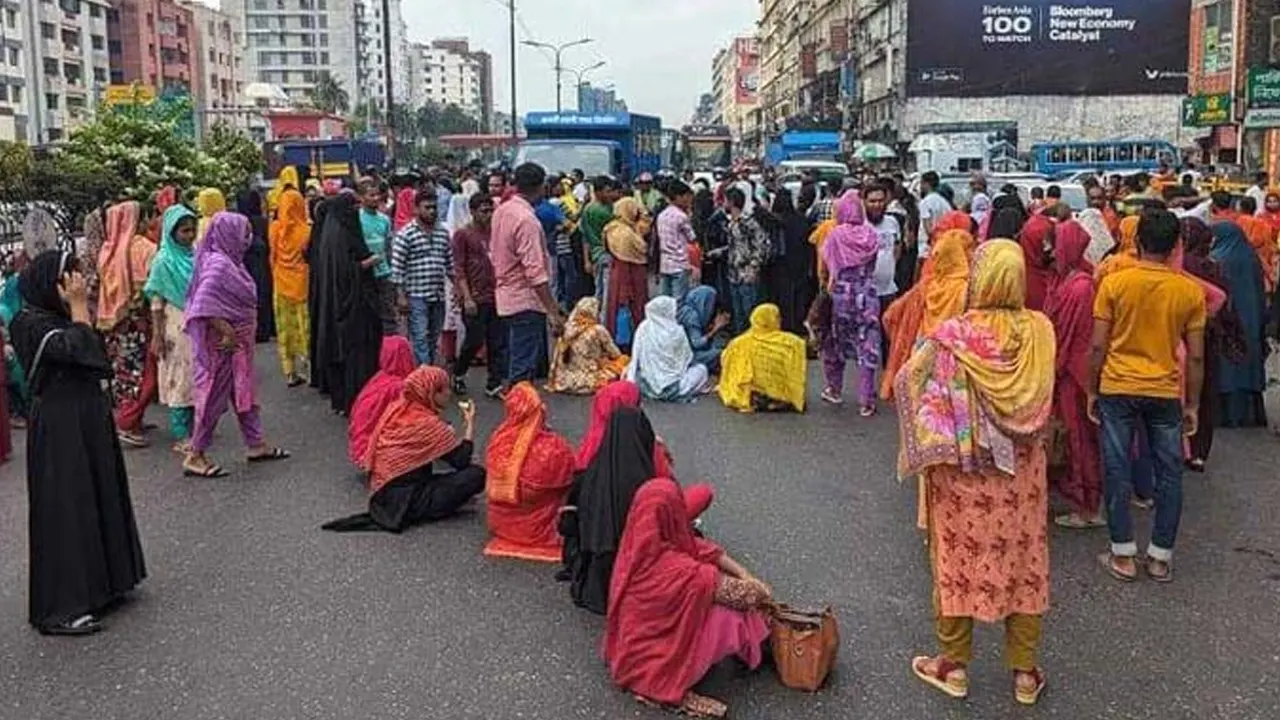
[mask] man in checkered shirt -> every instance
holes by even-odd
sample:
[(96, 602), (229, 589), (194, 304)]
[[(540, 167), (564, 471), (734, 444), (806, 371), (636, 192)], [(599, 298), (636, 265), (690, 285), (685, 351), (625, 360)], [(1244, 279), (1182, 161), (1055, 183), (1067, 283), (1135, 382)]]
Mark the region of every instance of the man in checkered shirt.
[(434, 189), (428, 188), (415, 194), (415, 219), (406, 225), (394, 236), (391, 246), (391, 280), (398, 290), (400, 305), (408, 308), (408, 333), (418, 364), (435, 364), (437, 344), (443, 326), (445, 311), (446, 278), (452, 278), (453, 268), (450, 237), (438, 214), (438, 196)]

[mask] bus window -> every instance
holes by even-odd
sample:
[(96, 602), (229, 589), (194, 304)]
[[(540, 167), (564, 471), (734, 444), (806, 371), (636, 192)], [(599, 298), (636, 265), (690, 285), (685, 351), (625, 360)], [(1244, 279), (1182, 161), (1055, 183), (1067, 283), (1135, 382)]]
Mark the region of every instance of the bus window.
[(1088, 162), (1088, 146), (1072, 146), (1067, 149), (1068, 158), (1068, 162), (1073, 163), (1084, 163)]
[(1123, 144), (1115, 146), (1115, 161), (1127, 163), (1134, 161), (1134, 146), (1130, 144)]
[(1156, 152), (1154, 147), (1149, 144), (1142, 144), (1137, 146), (1140, 154), (1140, 159), (1144, 161), (1150, 161), (1155, 159)]
[(1049, 153), (1049, 162), (1057, 164), (1065, 162), (1065, 158), (1066, 152), (1064, 148), (1060, 147), (1051, 147)]
[(1094, 147), (1094, 157), (1093, 162), (1098, 165), (1108, 164), (1114, 162), (1114, 146), (1108, 145), (1098, 145)]

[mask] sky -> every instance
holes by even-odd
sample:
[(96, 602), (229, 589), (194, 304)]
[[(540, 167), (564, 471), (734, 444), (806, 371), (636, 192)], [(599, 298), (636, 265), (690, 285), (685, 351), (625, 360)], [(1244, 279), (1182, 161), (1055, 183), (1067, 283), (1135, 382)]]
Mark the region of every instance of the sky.
[[(646, 3), (599, 0), (516, 0), (516, 41), (531, 40), (557, 45), (589, 36), (595, 42), (566, 50), (562, 55), (565, 68), (580, 69), (604, 60), (607, 64), (585, 77), (596, 86), (613, 86), (632, 111), (659, 116), (668, 127), (687, 123), (702, 93), (711, 91), (711, 62), (717, 50), (728, 45), (734, 36), (750, 32), (758, 15), (759, 0), (655, 0)], [(510, 111), (510, 79), (509, 26), (506, 0), (401, 0), (410, 40), (422, 42), (438, 37), (467, 36), (475, 48), (487, 50), (494, 58), (495, 105), (499, 111)], [(531, 110), (556, 109), (552, 54), (520, 44), (517, 54), (518, 109), (521, 115)], [(568, 71), (562, 75), (564, 109), (574, 109), (576, 77)]]

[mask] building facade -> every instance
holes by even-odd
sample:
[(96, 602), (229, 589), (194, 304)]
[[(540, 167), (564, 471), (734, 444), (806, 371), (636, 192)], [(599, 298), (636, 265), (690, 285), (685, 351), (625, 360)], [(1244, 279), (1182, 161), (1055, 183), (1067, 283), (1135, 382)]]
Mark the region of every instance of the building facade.
[(472, 50), (466, 38), (441, 38), (428, 43), (413, 43), (409, 52), (410, 96), (416, 108), (429, 102), (444, 105), (456, 105), (469, 115), (477, 119), (480, 131), (496, 133), (493, 114), (493, 77), (491, 56), (483, 50)]
[(754, 155), (759, 146), (759, 134), (757, 109), (758, 103), (760, 60), (759, 42), (755, 35), (747, 35), (734, 38), (727, 47), (717, 52), (712, 63), (712, 94), (714, 98), (714, 111), (707, 124), (727, 126), (743, 154)]
[(243, 12), (246, 41), (246, 75), (250, 82), (270, 83), (283, 89), (293, 103), (304, 104), (319, 78), (328, 75), (346, 92), (351, 108), (360, 100), (362, 87), (358, 73), (357, 0), (224, 0), (224, 10), (229, 3), (243, 3), (236, 9)]
[(594, 87), (590, 82), (583, 82), (577, 88), (577, 107), (579, 112), (588, 113), (628, 112), (627, 102), (617, 95), (615, 89), (611, 87), (605, 88)]
[[(400, 0), (388, 0), (389, 17), (383, 17), (383, 0), (357, 0), (355, 7), (356, 14), (357, 76), (361, 80), (354, 103), (370, 103), (385, 109), (387, 88), (390, 81), (394, 102), (408, 102), (410, 97), (407, 55), (408, 51), (407, 30), (402, 16)], [(388, 52), (390, 56), (391, 72), (388, 78), (386, 66)]]
[(191, 11), (194, 28), (194, 49), (199, 62), (199, 75), (197, 79), (197, 92), (202, 104), (196, 108), (198, 125), (204, 130), (219, 122), (225, 122), (242, 129), (250, 128), (252, 115), (245, 109), (250, 105), (242, 95), (248, 80), (245, 52), (245, 39), (242, 16), (224, 12), (198, 2), (191, 2), (187, 4)]
[(845, 123), (845, 112), (852, 100), (853, 93), (846, 76), (855, 6), (854, 0), (762, 0), (758, 27), (760, 71), (756, 144), (762, 148), (768, 138), (790, 128), (814, 128), (841, 129)]
[(0, 139), (21, 140), (33, 144), (57, 142), (78, 126), (92, 120), (98, 100), (110, 79), (110, 63), (107, 49), (109, 6), (105, 0), (24, 0), (0, 3), (0, 50), (3, 54), (0, 71), (5, 89), (0, 97)]

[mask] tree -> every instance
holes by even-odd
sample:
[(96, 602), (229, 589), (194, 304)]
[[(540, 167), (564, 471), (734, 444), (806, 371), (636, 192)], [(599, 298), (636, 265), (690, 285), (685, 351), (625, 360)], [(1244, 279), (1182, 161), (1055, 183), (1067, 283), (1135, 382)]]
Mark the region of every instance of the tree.
[(321, 73), (317, 81), (309, 93), (309, 103), (316, 109), (330, 114), (345, 113), (350, 109), (350, 102), (348, 93), (342, 86), (341, 82), (328, 73)]
[(207, 173), (218, 174), (224, 166), (227, 172), (223, 177), (206, 180), (208, 184), (223, 188), (238, 188), (247, 186), (255, 176), (264, 170), (264, 160), (261, 147), (238, 129), (224, 121), (219, 121), (212, 126), (205, 137), (202, 150), (205, 157), (211, 160), (216, 159), (214, 165), (203, 168)]

